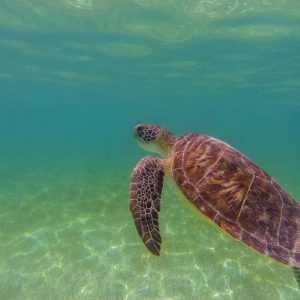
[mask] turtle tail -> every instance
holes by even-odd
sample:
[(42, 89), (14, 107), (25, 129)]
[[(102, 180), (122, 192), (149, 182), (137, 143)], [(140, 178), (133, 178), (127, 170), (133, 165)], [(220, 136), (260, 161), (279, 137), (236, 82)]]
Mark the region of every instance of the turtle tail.
[(298, 285), (299, 290), (300, 288), (300, 268), (296, 267), (293, 267), (294, 275)]

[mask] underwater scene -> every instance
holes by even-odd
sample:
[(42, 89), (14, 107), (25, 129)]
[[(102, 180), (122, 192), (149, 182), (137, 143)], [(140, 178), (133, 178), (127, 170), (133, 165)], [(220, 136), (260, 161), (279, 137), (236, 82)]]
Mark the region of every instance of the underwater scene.
[(300, 202), (300, 0), (47, 0), (1, 0), (0, 7), (0, 294), (0, 300), (78, 299), (171, 300), (192, 299), (237, 300), (300, 299), (300, 292), (292, 268), (259, 254), (214, 226), (177, 194), (167, 180), (163, 187), (160, 218), (160, 232), (163, 240), (160, 256), (152, 255), (143, 244), (137, 232), (129, 208), (130, 176), (138, 161), (148, 155), (159, 156), (145, 151), (136, 142), (132, 131), (137, 124), (150, 123), (167, 128), (177, 136), (191, 132), (209, 135), (224, 141), (243, 153), (268, 173), (293, 197)]

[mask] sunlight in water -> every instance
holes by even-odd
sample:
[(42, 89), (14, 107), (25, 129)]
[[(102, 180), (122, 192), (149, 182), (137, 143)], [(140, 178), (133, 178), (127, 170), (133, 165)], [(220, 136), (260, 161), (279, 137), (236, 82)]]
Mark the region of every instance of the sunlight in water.
[(64, 4), (68, 7), (70, 8), (74, 8), (80, 10), (84, 10), (97, 14), (101, 14), (113, 8), (116, 4), (116, 0), (106, 1), (108, 0), (101, 0), (97, 1), (93, 0), (63, 0)]
[(79, 9), (91, 9), (93, 5), (93, 4), (92, 0), (73, 0), (69, 1), (64, 2), (68, 5), (73, 6)]
[(132, 129), (137, 124), (147, 122), (166, 127), (179, 136), (188, 132), (207, 134), (221, 139), (237, 148), (273, 176), (296, 199), (300, 200), (299, 73), (300, 0), (56, 0), (50, 1), (30, 0), (22, 1), (2, 0), (0, 15), (0, 89), (0, 299), (41, 299), (166, 300), (198, 299), (233, 300), (277, 300), (298, 299), (300, 294), (293, 272), (290, 268), (260, 255), (218, 230), (177, 197), (168, 184), (164, 186), (161, 204), (160, 227), (163, 242), (160, 258), (149, 253), (138, 236), (128, 206), (130, 174), (139, 160), (148, 154), (138, 147), (132, 136)]

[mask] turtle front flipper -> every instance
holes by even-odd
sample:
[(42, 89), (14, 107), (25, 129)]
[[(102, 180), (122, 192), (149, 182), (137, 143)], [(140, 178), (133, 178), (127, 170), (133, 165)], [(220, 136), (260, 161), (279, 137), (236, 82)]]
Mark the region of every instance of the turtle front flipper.
[(159, 230), (159, 218), (161, 194), (163, 185), (164, 175), (162, 160), (149, 156), (141, 160), (134, 169), (131, 176), (130, 197), (130, 210), (133, 216), (136, 228), (143, 242), (150, 251), (155, 255), (159, 255), (160, 251), (161, 243), (162, 242)]

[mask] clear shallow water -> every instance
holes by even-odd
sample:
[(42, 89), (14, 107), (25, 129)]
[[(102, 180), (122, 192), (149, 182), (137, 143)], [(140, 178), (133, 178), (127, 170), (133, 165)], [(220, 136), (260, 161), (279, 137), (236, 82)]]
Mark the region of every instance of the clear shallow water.
[(1, 138), (0, 157), (0, 299), (298, 299), (300, 294), (291, 270), (254, 252), (223, 234), (187, 206), (166, 186), (162, 200), (161, 229), (163, 240), (162, 256), (158, 258), (150, 255), (140, 241), (128, 211), (128, 189), (131, 170), (141, 157), (148, 154), (139, 149), (132, 137), (132, 128), (139, 122), (151, 122), (168, 128), (178, 135), (191, 131), (213, 135), (231, 144), (246, 154), (276, 178), (296, 199), (300, 199), (299, 125), (300, 115), (299, 5), (298, 1), (199, 1), (105, 1), (50, 1), (42, 3), (33, 0), (20, 2), (2, 1), (0, 17), (0, 55), (1, 63), (0, 134)]

